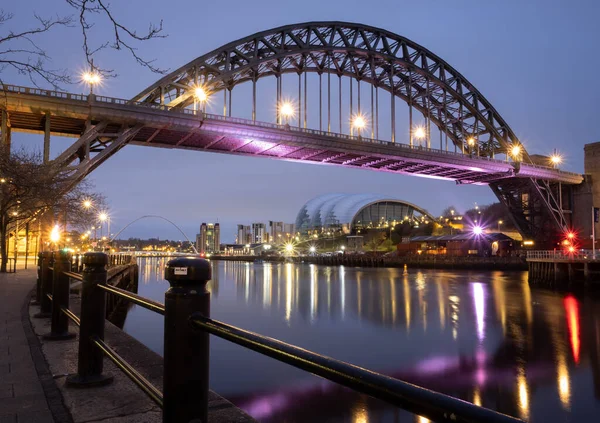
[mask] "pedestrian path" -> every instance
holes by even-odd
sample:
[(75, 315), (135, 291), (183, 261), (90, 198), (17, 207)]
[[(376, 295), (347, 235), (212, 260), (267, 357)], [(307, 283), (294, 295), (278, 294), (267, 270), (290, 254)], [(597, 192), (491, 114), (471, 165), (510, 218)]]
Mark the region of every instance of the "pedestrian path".
[[(29, 325), (28, 314), (26, 320), (22, 319), (22, 308), (27, 307), (26, 301), (30, 292), (34, 287), (36, 275), (35, 265), (31, 266), (28, 270), (18, 269), (17, 273), (0, 273), (0, 423), (55, 423), (53, 419), (38, 371), (44, 368), (43, 357)], [(51, 375), (47, 374), (43, 379), (49, 379), (53, 383)]]

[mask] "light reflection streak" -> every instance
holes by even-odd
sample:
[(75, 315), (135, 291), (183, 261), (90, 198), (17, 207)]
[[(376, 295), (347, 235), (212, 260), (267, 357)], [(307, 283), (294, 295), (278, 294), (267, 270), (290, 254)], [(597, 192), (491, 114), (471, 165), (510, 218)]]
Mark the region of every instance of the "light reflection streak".
[(317, 286), (316, 275), (317, 269), (314, 264), (309, 264), (310, 272), (310, 310), (311, 322), (314, 322), (316, 318), (316, 313), (318, 297), (318, 293), (316, 292)]
[(446, 305), (444, 299), (445, 296), (443, 286), (441, 280), (438, 279), (437, 284), (437, 295), (439, 312), (440, 320), (440, 326), (443, 331), (445, 329), (446, 317)]
[(476, 318), (478, 339), (481, 341), (485, 338), (485, 298), (484, 291), (482, 283), (472, 283), (473, 299), (474, 299)]
[(268, 308), (271, 304), (271, 274), (273, 269), (271, 263), (264, 263), (263, 266), (263, 307)]
[(564, 355), (558, 356), (557, 371), (557, 382), (560, 400), (563, 406), (566, 410), (570, 410), (570, 379), (568, 367)]
[(476, 387), (474, 392), (473, 395), (473, 404), (479, 406), (481, 406), (482, 405), (480, 392), (478, 387)]
[(250, 275), (250, 263), (246, 263), (245, 276), (245, 281), (244, 279), (245, 287), (245, 299), (246, 303), (247, 303), (249, 299), (249, 295)]
[(451, 314), (451, 323), (453, 328), (452, 331), (453, 339), (457, 341), (457, 332), (459, 325), (459, 307), (460, 299), (457, 295), (452, 295), (448, 297), (450, 302)]
[(528, 280), (524, 280), (521, 285), (523, 290), (523, 298), (525, 309), (526, 316), (527, 320), (527, 323), (531, 326), (533, 318), (532, 305), (531, 295), (531, 291)]
[(345, 317), (345, 288), (346, 290), (345, 281), (345, 268), (342, 266), (340, 269), (340, 283), (341, 287), (340, 291), (341, 303), (341, 317), (343, 321)]
[(506, 334), (506, 308), (505, 289), (503, 285), (504, 282), (502, 277), (495, 271), (492, 281), (493, 296), (494, 298), (496, 311), (501, 324), (502, 330), (503, 335)]
[(419, 303), (419, 308), (421, 315), (423, 323), (423, 328), (425, 332), (427, 328), (427, 302), (425, 298), (426, 290), (426, 283), (424, 275), (422, 272), (418, 272), (416, 276), (416, 280), (415, 280)]
[(393, 326), (395, 326), (397, 318), (397, 310), (396, 285), (392, 277), (390, 277), (390, 286), (391, 306), (392, 320)]
[(580, 340), (579, 317), (578, 303), (576, 299), (572, 296), (567, 296), (564, 300), (564, 306), (566, 311), (566, 315), (568, 327), (570, 335), (570, 339), (572, 351), (575, 363), (578, 364), (580, 356)]
[(352, 419), (353, 423), (367, 423), (369, 422), (369, 418), (367, 410), (365, 406), (364, 405), (360, 405), (352, 409)]
[(410, 287), (408, 281), (408, 276), (404, 276), (403, 281), (404, 295), (406, 327), (408, 333), (410, 331), (411, 321), (411, 294)]
[(285, 272), (286, 286), (286, 290), (285, 294), (286, 298), (285, 317), (286, 322), (290, 323), (291, 318), (292, 304), (292, 291), (293, 287), (292, 274), (292, 270), (291, 263), (287, 263), (286, 266)]
[(517, 384), (518, 392), (519, 408), (521, 413), (521, 417), (526, 420), (528, 420), (529, 412), (529, 395), (527, 381), (524, 374), (524, 372), (522, 369), (517, 376)]

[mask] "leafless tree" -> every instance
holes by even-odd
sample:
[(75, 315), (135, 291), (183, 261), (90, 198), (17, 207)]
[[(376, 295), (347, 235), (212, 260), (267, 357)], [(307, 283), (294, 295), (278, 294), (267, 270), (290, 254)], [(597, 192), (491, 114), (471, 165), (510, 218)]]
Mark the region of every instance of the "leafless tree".
[(95, 211), (83, 209), (82, 204), (85, 199), (90, 199), (97, 205), (103, 204), (104, 200), (102, 196), (91, 191), (92, 186), (88, 181), (75, 185), (71, 183), (70, 177), (67, 169), (58, 167), (52, 162), (44, 163), (39, 153), (21, 149), (8, 154), (0, 154), (0, 254), (2, 258), (0, 264), (0, 272), (5, 272), (8, 259), (8, 241), (9, 233), (16, 230), (19, 225), (37, 219), (42, 219), (44, 215), (65, 228), (69, 224), (73, 227), (84, 227), (95, 221)]
[[(28, 77), (33, 85), (38, 86), (49, 84), (56, 89), (60, 89), (66, 84), (73, 83), (73, 77), (67, 69), (52, 68), (50, 55), (38, 42), (56, 27), (69, 27), (79, 25), (82, 35), (82, 46), (85, 58), (90, 68), (106, 77), (116, 76), (115, 70), (95, 65), (93, 61), (94, 55), (105, 49), (124, 50), (129, 52), (138, 64), (156, 73), (165, 73), (167, 69), (162, 69), (155, 65), (155, 60), (142, 57), (138, 52), (138, 43), (158, 38), (164, 38), (162, 21), (158, 24), (150, 23), (147, 31), (139, 32), (120, 21), (116, 16), (109, 3), (104, 0), (64, 0), (75, 12), (75, 16), (56, 16), (47, 18), (34, 14), (35, 23), (28, 28), (16, 30), (10, 28), (14, 15), (0, 7), (0, 83), (2, 73), (9, 69)], [(92, 28), (97, 24), (106, 26), (107, 31), (102, 31), (101, 41), (92, 40)]]

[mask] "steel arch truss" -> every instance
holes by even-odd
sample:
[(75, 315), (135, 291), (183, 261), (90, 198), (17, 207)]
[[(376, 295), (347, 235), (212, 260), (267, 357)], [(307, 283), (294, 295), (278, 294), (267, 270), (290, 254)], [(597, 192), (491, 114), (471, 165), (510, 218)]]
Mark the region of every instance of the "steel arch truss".
[[(481, 156), (507, 152), (511, 145), (521, 144), (513, 132), (493, 107), (470, 82), (446, 62), (425, 48), (405, 38), (385, 30), (359, 24), (338, 22), (312, 22), (281, 27), (261, 32), (228, 44), (196, 59), (160, 80), (136, 96), (133, 100), (171, 105), (175, 107), (185, 107), (191, 103), (193, 88), (200, 85), (211, 93), (231, 89), (236, 85), (268, 76), (279, 76), (285, 73), (301, 74), (305, 72), (327, 73), (355, 78), (385, 90), (404, 100), (425, 115), (459, 147), (464, 149), (470, 136), (476, 139)], [(524, 159), (530, 160), (525, 152)]]
[(559, 183), (554, 183), (544, 180), (529, 178), (510, 178), (497, 181), (489, 184), (494, 193), (508, 209), (513, 222), (523, 236), (530, 239), (534, 239), (548, 246), (552, 245), (552, 239), (556, 238), (557, 233), (566, 232), (572, 223), (567, 220), (562, 202), (562, 195), (561, 191), (565, 188), (570, 190), (570, 186), (564, 187)]
[(106, 160), (122, 148), (133, 139), (143, 126), (140, 124), (133, 126), (118, 124), (112, 124), (108, 122), (99, 122), (89, 125), (79, 139), (54, 160), (55, 163), (70, 170), (69, 177), (72, 186), (82, 180), (91, 172)]

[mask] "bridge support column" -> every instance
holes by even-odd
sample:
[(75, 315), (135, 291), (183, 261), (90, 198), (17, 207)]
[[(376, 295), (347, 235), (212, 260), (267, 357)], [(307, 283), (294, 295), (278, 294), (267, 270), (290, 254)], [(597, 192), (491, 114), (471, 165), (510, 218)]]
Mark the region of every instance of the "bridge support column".
[(46, 112), (44, 120), (44, 140), (43, 155), (43, 159), (44, 163), (48, 163), (50, 159), (50, 118), (50, 114)]
[(8, 112), (6, 110), (2, 110), (1, 113), (0, 139), (0, 149), (4, 150), (10, 154), (11, 148), (11, 132), (9, 116)]
[(586, 285), (590, 283), (590, 277), (589, 264), (588, 262), (584, 262), (584, 281)]
[(574, 274), (574, 270), (573, 266), (575, 266), (571, 263), (570, 263), (567, 265), (568, 269), (568, 281), (570, 285), (574, 280), (575, 275)]

